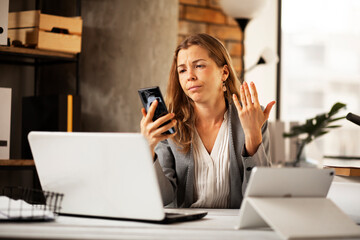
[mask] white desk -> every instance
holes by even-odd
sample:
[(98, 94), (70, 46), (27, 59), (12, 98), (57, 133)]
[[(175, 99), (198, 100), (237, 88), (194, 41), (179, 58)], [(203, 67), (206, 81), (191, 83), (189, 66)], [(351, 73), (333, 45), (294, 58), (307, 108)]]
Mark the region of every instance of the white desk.
[[(208, 214), (204, 219), (167, 225), (126, 221), (122, 221), (82, 218), (67, 217), (59, 216), (55, 222), (41, 223), (0, 223), (0, 239), (7, 239), (11, 238), (22, 239), (131, 239), (135, 240), (140, 239), (177, 239), (181, 240), (192, 239), (212, 239), (216, 240), (237, 239), (261, 239), (268, 240), (281, 238), (275, 232), (269, 229), (255, 230), (235, 230), (234, 228), (239, 210), (235, 209), (208, 209)], [(335, 177), (334, 181), (330, 189), (328, 197), (334, 201), (344, 212), (350, 215), (354, 220), (360, 216), (360, 209), (357, 202), (360, 202), (360, 178), (351, 178)], [(357, 216), (351, 216), (355, 212)]]
[(43, 223), (0, 223), (0, 238), (5, 239), (13, 238), (20, 239), (177, 239), (181, 240), (188, 239), (212, 239), (216, 240), (235, 239), (263, 239), (267, 240), (276, 239), (280, 239), (278, 235), (270, 229), (258, 230), (234, 230), (238, 210), (221, 209), (209, 210), (208, 215), (203, 219), (194, 221), (171, 224), (166, 225), (126, 221), (121, 221), (94, 219), (67, 217), (59, 216), (55, 222)]
[(340, 209), (348, 215), (356, 222), (360, 225), (360, 177), (349, 177), (335, 176), (331, 186), (327, 197), (331, 199)]

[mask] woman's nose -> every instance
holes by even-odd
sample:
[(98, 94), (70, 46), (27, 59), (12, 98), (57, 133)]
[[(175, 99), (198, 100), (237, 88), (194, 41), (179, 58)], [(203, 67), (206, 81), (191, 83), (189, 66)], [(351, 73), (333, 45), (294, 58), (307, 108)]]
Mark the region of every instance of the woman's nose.
[(196, 76), (194, 70), (191, 68), (189, 68), (188, 73), (187, 80), (190, 81), (196, 80)]

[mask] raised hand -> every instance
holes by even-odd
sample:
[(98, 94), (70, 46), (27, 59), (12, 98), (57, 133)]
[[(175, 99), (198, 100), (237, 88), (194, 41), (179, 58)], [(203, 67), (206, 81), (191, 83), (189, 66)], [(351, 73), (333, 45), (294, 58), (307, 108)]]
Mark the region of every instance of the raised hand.
[(241, 122), (245, 135), (245, 145), (247, 153), (251, 156), (256, 152), (258, 147), (262, 141), (262, 134), (261, 129), (263, 125), (269, 117), (270, 112), (272, 108), (275, 103), (275, 101), (270, 102), (263, 111), (261, 108), (258, 98), (258, 94), (254, 83), (252, 81), (250, 84), (251, 92), (248, 85), (245, 81), (240, 87), (240, 91), (241, 105), (235, 93), (233, 96), (233, 100), (237, 109), (239, 118)]
[[(174, 113), (169, 113), (157, 119), (156, 121), (152, 121), (156, 108), (158, 105), (158, 101), (156, 100), (150, 105), (149, 109), (147, 114), (145, 108), (141, 109), (143, 117), (142, 118), (140, 124), (141, 132), (143, 136), (147, 139), (153, 158), (155, 154), (154, 150), (156, 146), (159, 142), (164, 140), (175, 135), (176, 133), (166, 135), (161, 133), (165, 132), (176, 125), (176, 121), (174, 118)], [(174, 119), (167, 124), (159, 128), (159, 126), (171, 119)]]

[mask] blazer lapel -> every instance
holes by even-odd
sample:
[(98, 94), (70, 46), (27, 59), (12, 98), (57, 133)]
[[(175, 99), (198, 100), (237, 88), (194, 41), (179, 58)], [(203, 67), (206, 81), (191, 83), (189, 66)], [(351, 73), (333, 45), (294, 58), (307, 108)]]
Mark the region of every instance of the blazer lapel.
[(236, 152), (236, 149), (239, 149), (239, 146), (234, 146), (240, 143), (239, 138), (243, 137), (245, 136), (241, 136), (242, 131), (240, 131), (241, 124), (239, 124), (239, 120), (238, 118), (236, 109), (234, 109), (234, 104), (229, 104), (229, 133), (230, 167), (229, 171), (230, 179), (230, 208), (239, 208), (243, 198), (242, 193), (242, 179), (243, 179), (241, 170), (243, 167), (239, 165), (239, 161), (241, 164), (241, 148), (239, 152)]
[(185, 166), (187, 166), (186, 174), (185, 193), (184, 206), (182, 207), (190, 207), (191, 205), (194, 201), (194, 163), (193, 150), (193, 146), (191, 143), (191, 147), (190, 150), (187, 154), (189, 155), (183, 159), (185, 162)]

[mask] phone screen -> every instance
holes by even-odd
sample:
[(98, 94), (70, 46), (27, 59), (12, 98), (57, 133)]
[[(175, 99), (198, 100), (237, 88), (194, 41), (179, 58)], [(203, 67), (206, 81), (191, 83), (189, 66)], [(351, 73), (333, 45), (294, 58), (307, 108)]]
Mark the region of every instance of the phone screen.
[[(143, 106), (147, 112), (152, 103), (156, 100), (158, 101), (158, 105), (155, 111), (155, 112), (154, 116), (152, 120), (154, 121), (163, 116), (167, 114), (168, 112), (163, 98), (159, 87), (157, 86), (155, 87), (154, 87), (139, 89), (138, 92), (142, 102)], [(175, 133), (175, 130), (172, 126), (172, 128), (162, 134), (170, 134)], [(159, 126), (161, 127), (171, 122), (170, 121), (170, 120)]]

